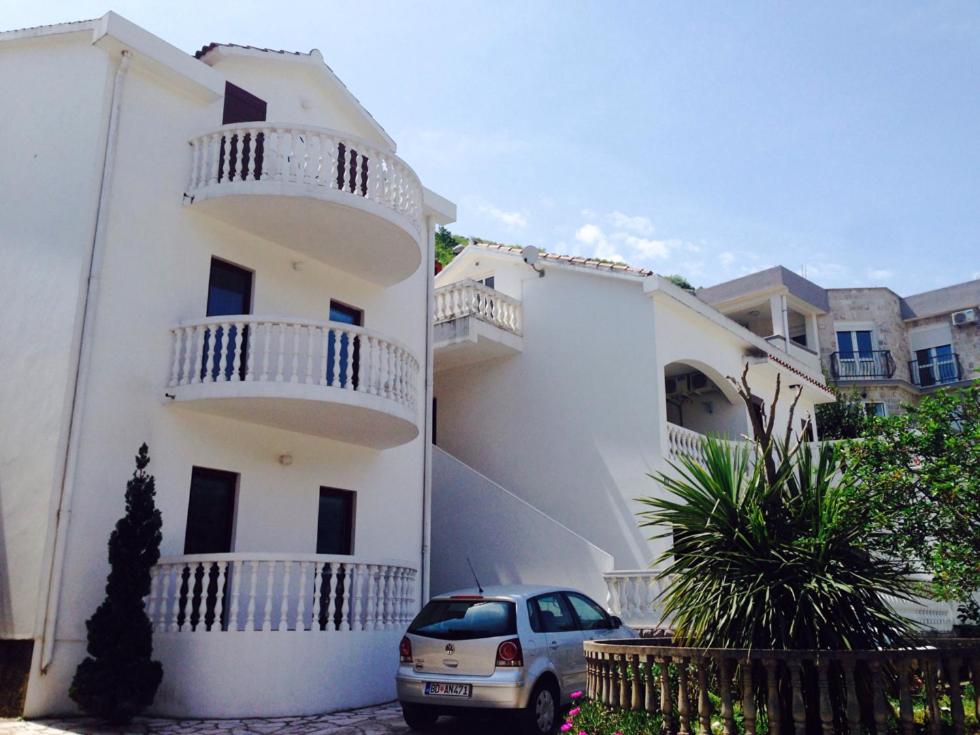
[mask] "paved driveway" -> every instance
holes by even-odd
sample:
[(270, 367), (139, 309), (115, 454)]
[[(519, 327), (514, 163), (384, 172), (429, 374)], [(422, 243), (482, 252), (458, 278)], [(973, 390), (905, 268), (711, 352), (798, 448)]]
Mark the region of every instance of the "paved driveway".
[[(99, 733), (110, 733), (142, 735), (197, 735), (201, 733), (212, 733), (223, 735), (265, 735), (294, 733), (301, 735), (376, 735), (406, 734), (410, 732), (401, 717), (401, 710), (395, 703), (375, 707), (310, 717), (261, 718), (240, 720), (177, 720), (150, 718), (138, 718), (129, 725), (118, 729), (108, 728), (86, 718), (26, 721), (0, 719), (0, 735), (57, 735), (68, 734), (91, 735)], [(445, 735), (497, 735), (501, 730), (498, 720), (476, 721), (442, 717), (433, 732)]]

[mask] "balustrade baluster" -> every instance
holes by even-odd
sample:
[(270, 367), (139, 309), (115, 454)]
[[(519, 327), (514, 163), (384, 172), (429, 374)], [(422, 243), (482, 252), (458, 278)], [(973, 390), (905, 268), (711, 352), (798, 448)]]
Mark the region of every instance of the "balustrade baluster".
[[(177, 631), (176, 621), (177, 613), (177, 606), (175, 600), (171, 598), (171, 587), (174, 568), (172, 565), (163, 565), (163, 572), (162, 601), (158, 616), (158, 630), (165, 632)], [(174, 599), (178, 596), (174, 594)]]
[(209, 185), (216, 185), (219, 181), (219, 171), (223, 169), (226, 174), (228, 168), (223, 159), (227, 152), (227, 145), (221, 146), (224, 139), (222, 133), (216, 133), (209, 136), (208, 141), (209, 150), (208, 159), (211, 163), (208, 179)]
[(743, 718), (743, 724), (745, 735), (756, 735), (756, 706), (753, 677), (752, 674), (753, 664), (751, 660), (747, 659), (741, 663), (741, 699)]
[(190, 180), (188, 186), (188, 193), (193, 193), (198, 187), (200, 183), (201, 155), (201, 149), (202, 147), (200, 138), (196, 138), (191, 141), (192, 153), (191, 171)]
[(340, 379), (341, 338), (342, 332), (338, 328), (331, 328), (330, 331), (334, 338), (333, 349), (333, 363), (331, 371), (332, 378), (329, 384), (339, 387)]
[(606, 664), (607, 653), (601, 652), (597, 654), (597, 661), (599, 668), (598, 672), (599, 676), (599, 695), (601, 703), (605, 705), (610, 705), (610, 696), (608, 682), (608, 674)]
[(855, 675), (856, 660), (848, 655), (841, 662), (845, 677), (846, 703), (846, 716), (849, 733), (856, 735), (860, 732), (860, 705), (858, 701), (856, 686)]
[(364, 623), (362, 617), (362, 599), (363, 593), (361, 589), (364, 582), (365, 572), (365, 564), (352, 564), (350, 567), (352, 577), (351, 582), (351, 629), (355, 631), (362, 631), (364, 628)]
[(206, 334), (209, 335), (209, 352), (206, 363), (206, 372), (202, 382), (209, 383), (214, 382), (219, 350), (218, 347), (218, 334), (219, 330), (217, 326), (212, 324), (204, 327)]
[(308, 324), (305, 329), (307, 337), (306, 343), (307, 347), (306, 351), (307, 355), (305, 384), (314, 384), (314, 374), (313, 370), (314, 364), (314, 355), (315, 351), (314, 344), (314, 340), (315, 328)]
[(241, 560), (236, 560), (232, 562), (229, 574), (231, 575), (230, 607), (226, 629), (230, 632), (235, 632), (239, 630), (240, 595), (241, 595), (241, 579), (244, 562)]
[(678, 716), (679, 722), (678, 735), (691, 735), (690, 726), (690, 704), (688, 686), (688, 660), (685, 656), (677, 660), (676, 664), (678, 675)]
[(381, 619), (379, 621), (380, 627), (385, 630), (394, 629), (394, 592), (391, 575), (392, 568), (386, 565), (381, 568), (382, 570), (379, 582), (379, 594)]
[(242, 137), (246, 137), (248, 142), (248, 151), (249, 157), (247, 162), (244, 167), (242, 179), (249, 182), (254, 182), (256, 179), (256, 173), (258, 142), (259, 129), (251, 129)]
[(343, 585), (343, 600), (341, 608), (341, 631), (351, 631), (353, 628), (350, 615), (351, 591), (353, 568), (352, 564), (341, 563), (341, 566), (344, 570)]
[(819, 716), (821, 723), (822, 735), (833, 735), (834, 729), (832, 704), (830, 694), (828, 679), (828, 670), (831, 660), (818, 657), (815, 662), (818, 678), (819, 704)]
[[(963, 735), (965, 731), (965, 716), (962, 697), (961, 683), (961, 674), (962, 658), (951, 656), (944, 661), (944, 670), (949, 692), (950, 708), (954, 731), (954, 735)], [(976, 713), (979, 718), (980, 713)]]
[(274, 598), (274, 580), (277, 561), (266, 561), (267, 572), (265, 602), (263, 612), (262, 631), (268, 631), (272, 630), (272, 610)]
[(654, 712), (657, 706), (656, 697), (656, 685), (654, 667), (654, 657), (648, 654), (645, 658), (644, 678), (645, 676), (645, 688), (644, 709), (648, 712)]
[(270, 323), (264, 323), (264, 331), (262, 367), (260, 381), (266, 382), (269, 376), (268, 374), (270, 362), (270, 350), (271, 346), (273, 325)]
[(246, 166), (245, 161), (246, 139), (246, 131), (241, 129), (236, 132), (235, 136), (237, 143), (237, 163), (234, 170), (234, 179), (242, 181), (246, 180)]
[(280, 606), (276, 630), (280, 632), (288, 630), (289, 624), (289, 610), (291, 574), (293, 562), (289, 561), (282, 561), (284, 571), (281, 583)]
[(158, 564), (150, 569), (151, 576), (149, 593), (146, 600), (145, 605), (147, 617), (151, 624), (151, 629), (158, 629), (157, 625), (158, 611), (160, 602), (159, 598), (161, 582), (160, 581), (161, 570)]
[(297, 324), (290, 325), (293, 335), (292, 354), (291, 373), (289, 378), (289, 382), (294, 383), (299, 383), (299, 350), (301, 326)]
[(213, 331), (216, 335), (215, 340), (215, 354), (221, 358), (218, 361), (219, 365), (217, 375), (216, 382), (228, 382), (228, 377), (227, 373), (228, 351), (227, 347), (231, 344), (230, 323), (224, 322), (217, 325)]
[[(355, 334), (353, 331), (345, 331), (347, 342), (347, 357), (345, 361), (345, 371), (343, 387), (347, 390), (353, 390), (353, 376), (354, 358), (355, 342), (354, 344)], [(338, 342), (338, 352), (340, 347)]]
[(317, 327), (317, 332), (321, 337), (321, 345), (320, 366), (318, 378), (319, 385), (325, 386), (328, 382), (328, 354), (329, 328), (323, 327)]
[(244, 336), (244, 322), (234, 322), (235, 335), (234, 348), (234, 355), (231, 376), (231, 381), (240, 381), (242, 360), (242, 351)]
[(336, 600), (337, 582), (343, 564), (336, 562), (329, 562), (327, 565), (329, 572), (329, 577), (327, 603), (326, 630), (330, 632), (335, 632), (337, 623), (335, 622), (336, 612)]
[(782, 714), (780, 703), (778, 688), (778, 674), (779, 664), (778, 660), (768, 658), (763, 660), (763, 665), (767, 674), (767, 696), (766, 703), (769, 732), (772, 735), (780, 735), (782, 728)]
[(731, 659), (723, 657), (719, 659), (719, 692), (721, 703), (721, 707), (722, 727), (723, 735), (736, 735), (731, 687), (732, 675), (732, 664)]
[[(222, 622), (224, 608), (225, 586), (227, 578), (226, 573), (228, 562), (220, 560), (217, 564), (217, 572), (214, 614), (210, 629), (211, 632), (221, 632), (223, 627)], [(205, 576), (205, 587), (207, 590), (208, 583), (209, 569)]]
[[(631, 697), (630, 706), (632, 710), (637, 711), (642, 709), (643, 694), (640, 676), (639, 664), (639, 660), (638, 656), (633, 655), (627, 657), (630, 679)], [(624, 661), (624, 668), (627, 664)]]
[(275, 382), (284, 382), (284, 376), (285, 342), (285, 336), (287, 327), (287, 323), (278, 323), (278, 332), (279, 338), (278, 343), (277, 366), (277, 370), (275, 378)]
[(366, 605), (365, 622), (364, 629), (368, 631), (372, 631), (376, 629), (378, 618), (378, 599), (377, 592), (379, 569), (378, 565), (367, 565)]
[(619, 677), (619, 707), (623, 709), (627, 709), (631, 707), (630, 689), (631, 683), (629, 676), (627, 659), (627, 655), (619, 655), (617, 658), (617, 673)]
[(257, 585), (258, 569), (259, 561), (254, 559), (249, 561), (249, 580), (245, 631), (255, 631), (255, 614), (257, 590)]
[(173, 388), (179, 384), (180, 376), (181, 350), (185, 334), (185, 330), (181, 328), (176, 328), (171, 330), (174, 348), (174, 356), (171, 369), (171, 375), (168, 386)]
[(794, 730), (796, 735), (806, 735), (806, 717), (804, 700), (802, 688), (801, 672), (802, 664), (798, 659), (791, 659), (787, 661), (787, 665), (790, 671), (792, 691), (792, 714), (794, 725)]
[(306, 628), (307, 614), (307, 571), (309, 563), (301, 560), (298, 564), (299, 574), (296, 601), (295, 632), (305, 632)]
[(320, 601), (321, 595), (323, 573), (325, 565), (320, 562), (313, 561), (312, 610), (310, 620), (310, 631), (316, 631), (320, 630), (320, 623), (321, 605)]
[(711, 707), (708, 695), (708, 660), (701, 658), (696, 661), (697, 667), (698, 689), (698, 706), (699, 724), (698, 735), (711, 735)]
[(885, 698), (885, 684), (880, 662), (877, 658), (872, 658), (868, 663), (872, 679), (872, 691), (873, 713), (877, 735), (884, 735), (886, 732), (887, 720), (887, 709), (888, 705)]

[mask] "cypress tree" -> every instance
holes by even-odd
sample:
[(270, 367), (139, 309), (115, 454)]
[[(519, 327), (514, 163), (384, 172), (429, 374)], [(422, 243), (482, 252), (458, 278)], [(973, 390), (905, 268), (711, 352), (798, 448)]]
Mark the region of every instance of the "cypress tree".
[(135, 459), (136, 469), (128, 483), (125, 496), (125, 515), (117, 522), (108, 542), (109, 571), (106, 587), (106, 598), (87, 622), (89, 656), (79, 665), (69, 691), (71, 698), (86, 712), (114, 724), (124, 724), (152, 702), (163, 674), (160, 662), (152, 660), (152, 625), (144, 608), (144, 597), (149, 594), (151, 582), (150, 570), (160, 558), (161, 516), (154, 503), (155, 489), (153, 476), (145, 472), (150, 460), (145, 442)]

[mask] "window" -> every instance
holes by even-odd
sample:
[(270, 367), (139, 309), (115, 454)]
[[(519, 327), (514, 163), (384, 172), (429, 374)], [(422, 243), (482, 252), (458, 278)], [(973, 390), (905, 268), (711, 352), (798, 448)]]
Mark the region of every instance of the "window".
[(957, 381), (959, 377), (959, 370), (955, 355), (950, 344), (915, 350), (916, 359), (912, 362), (913, 382), (924, 387)]
[(321, 487), (319, 497), (316, 548), (317, 554), (349, 555), (353, 554), (353, 538), (355, 503), (355, 493), (350, 491)]
[(887, 416), (886, 405), (882, 402), (865, 402), (864, 406), (867, 416), (872, 417), (883, 417)]
[(223, 125), (246, 122), (257, 122), (266, 120), (267, 104), (264, 100), (233, 84), (226, 81), (222, 122)]
[(556, 592), (543, 595), (534, 598), (528, 602), (528, 607), (532, 630), (545, 633), (567, 632), (576, 630), (576, 623), (570, 608), (562, 595)]
[(861, 360), (871, 360), (873, 355), (873, 347), (872, 332), (868, 330), (859, 330), (857, 331), (837, 331), (837, 337), (838, 351), (842, 360), (854, 360), (856, 355)]
[(481, 284), (493, 290), (495, 286), (495, 279), (493, 275), (490, 275), (476, 280), (476, 282)]
[[(250, 313), (253, 275), (251, 271), (213, 257), (211, 261), (206, 312), (207, 317), (220, 316), (244, 315)], [(205, 333), (202, 358), (201, 377), (205, 378), (211, 359), (210, 346), (212, 342), (223, 344), (226, 358), (225, 378), (231, 379), (234, 368), (235, 346), (237, 335), (237, 328), (233, 326), (228, 328), (228, 335), (223, 335), (224, 327), (217, 327)], [(243, 329), (240, 355), (248, 355), (248, 326)], [(213, 360), (211, 379), (217, 379), (220, 368), (220, 356)], [(244, 379), (246, 361), (242, 358), (239, 369), (239, 379)]]
[[(358, 383), (360, 344), (360, 337), (345, 333), (338, 336), (331, 330), (328, 339), (327, 385), (338, 385), (346, 388), (348, 366), (350, 366), (352, 387), (356, 390)], [(364, 314), (363, 310), (331, 299), (329, 317), (330, 321), (355, 326), (363, 326)]]
[(229, 553), (232, 549), (232, 542), (237, 489), (239, 476), (235, 473), (198, 467), (193, 467), (185, 533), (184, 554)]
[(606, 613), (595, 602), (581, 594), (569, 592), (566, 596), (572, 607), (579, 621), (579, 627), (583, 630), (590, 630), (611, 629), (611, 623)]
[(438, 599), (428, 602), (409, 627), (408, 633), (436, 639), (465, 640), (517, 635), (515, 604), (507, 601), (476, 599)]

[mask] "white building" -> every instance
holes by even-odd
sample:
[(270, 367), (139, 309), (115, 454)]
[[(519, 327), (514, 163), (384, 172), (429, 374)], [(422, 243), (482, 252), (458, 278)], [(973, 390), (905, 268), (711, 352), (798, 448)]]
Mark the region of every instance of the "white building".
[(149, 443), (164, 541), (148, 606), (165, 675), (152, 711), (181, 717), (319, 712), (392, 699), (400, 631), (428, 589), (426, 548), (429, 478), (431, 264), (435, 226), (454, 219), (455, 206), (426, 189), (395, 152), (395, 143), (326, 66), (318, 50), (299, 54), (213, 43), (192, 57), (111, 12), (100, 19), (0, 34), (0, 89), (8, 103), (0, 127), (0, 306), (0, 357), (6, 371), (0, 393), (0, 647), (30, 654), (26, 716), (74, 711), (67, 689), (85, 649), (85, 622), (103, 598), (108, 535), (123, 512), (123, 493), (139, 444)]
[[(649, 271), (583, 258), (542, 254), (533, 269), (516, 248), (476, 243), (465, 248), (436, 278), (435, 351), (436, 445), (433, 463), (433, 591), (451, 588), (472, 579), (465, 560), (469, 557), (482, 583), (542, 582), (575, 584), (608, 603), (629, 621), (654, 625), (651, 563), (665, 547), (647, 540), (651, 532), (637, 527), (637, 498), (661, 492), (649, 473), (668, 470), (668, 461), (697, 450), (701, 436), (710, 433), (737, 439), (750, 435), (748, 411), (727, 376), (740, 376), (746, 363), (754, 395), (769, 404), (779, 375), (783, 389), (776, 422), (782, 431), (796, 386), (803, 386), (792, 429), (799, 434), (816, 404), (834, 400), (824, 382), (818, 353), (789, 340), (786, 298), (772, 298), (775, 329), (768, 339), (733, 321), (700, 299)], [(805, 320), (808, 333), (816, 329), (811, 316)]]

